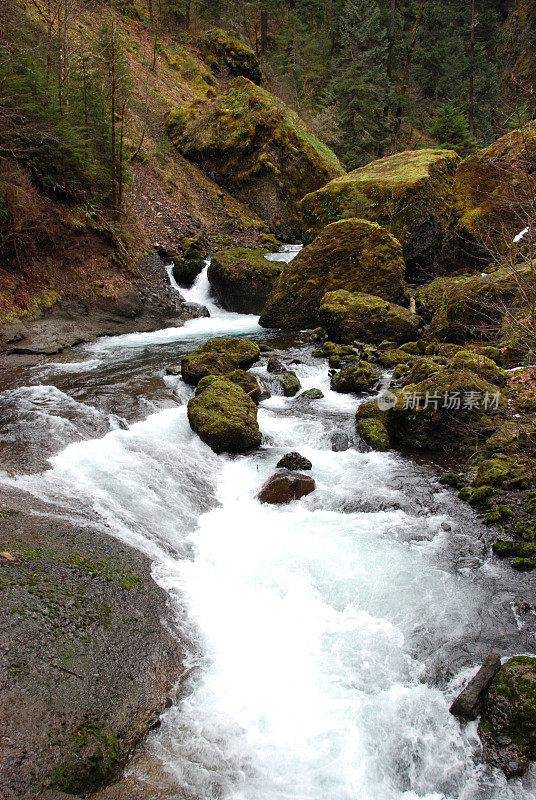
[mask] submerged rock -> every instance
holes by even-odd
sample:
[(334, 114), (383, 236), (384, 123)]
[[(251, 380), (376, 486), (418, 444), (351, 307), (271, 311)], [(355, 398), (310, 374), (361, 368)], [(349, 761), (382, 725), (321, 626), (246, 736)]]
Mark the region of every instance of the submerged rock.
[(398, 153), (372, 162), (332, 181), (320, 189), (303, 197), (301, 206), (309, 239), (316, 235), (324, 225), (349, 216), (359, 217), (378, 223), (388, 229), (401, 242), (409, 276), (433, 272), (435, 263), (440, 255), (444, 241), (455, 221), (454, 209), (454, 177), (460, 158), (455, 152), (442, 149), (424, 149)]
[(284, 268), (260, 318), (260, 324), (266, 327), (298, 328), (313, 327), (318, 324), (320, 306), (326, 293), (343, 289), (349, 292), (360, 292), (372, 294), (389, 301), (395, 300), (403, 292), (405, 267), (400, 244), (394, 237), (378, 225), (361, 219), (347, 219), (329, 225)]
[(261, 442), (261, 436), (257, 420), (257, 407), (253, 401), (240, 386), (226, 378), (212, 375), (208, 375), (199, 382), (195, 397), (188, 402), (188, 419), (192, 428), (209, 447), (216, 452), (242, 453), (259, 446)]
[(457, 717), (467, 720), (472, 720), (476, 719), (481, 710), (484, 697), (490, 686), (495, 676), (501, 667), (501, 661), (500, 656), (496, 653), (491, 653), (476, 674), (470, 681), (453, 703), (450, 708), (450, 713)]
[(255, 211), (281, 239), (288, 241), (300, 236), (302, 224), (297, 205), (306, 192), (313, 191), (344, 171), (334, 153), (311, 133), (298, 115), (276, 97), (244, 77), (236, 77), (223, 93), (212, 99), (203, 101), (196, 99), (181, 106), (168, 115), (167, 124), (168, 135), (175, 146), (185, 157), (197, 163), (209, 177)]
[(298, 453), (293, 451), (283, 456), (277, 464), (277, 468), (284, 468), (293, 471), (305, 470), (306, 471), (312, 469), (312, 462)]
[(230, 248), (218, 252), (213, 256), (208, 271), (208, 278), (215, 295), (222, 306), (231, 311), (247, 314), (260, 314), (266, 303), (267, 299), (282, 271), (282, 262), (270, 261), (265, 258), (264, 251), (245, 248)]
[(522, 775), (527, 770), (530, 760), (536, 758), (536, 658), (525, 656), (516, 656), (508, 660), (495, 676), (483, 704), (481, 719), (478, 731), (483, 744), (483, 753), (486, 760), (504, 771), (507, 777)]
[(299, 473), (285, 470), (284, 472), (275, 473), (266, 483), (262, 488), (258, 496), (261, 503), (274, 504), (286, 504), (309, 494), (315, 489), (315, 481), (309, 476), (303, 475)]
[(260, 358), (260, 350), (256, 343), (246, 338), (224, 337), (217, 337), (206, 342), (190, 354), (184, 357), (181, 362), (181, 368), (182, 376), (186, 383), (195, 385), (204, 377), (208, 375), (225, 375), (237, 369), (247, 370)]
[(318, 319), (327, 332), (330, 338), (337, 342), (351, 342), (357, 339), (362, 341), (380, 343), (387, 337), (397, 343), (415, 339), (424, 323), (421, 317), (398, 305), (383, 300), (379, 297), (361, 292), (350, 292), (343, 289), (325, 294), (320, 304)]

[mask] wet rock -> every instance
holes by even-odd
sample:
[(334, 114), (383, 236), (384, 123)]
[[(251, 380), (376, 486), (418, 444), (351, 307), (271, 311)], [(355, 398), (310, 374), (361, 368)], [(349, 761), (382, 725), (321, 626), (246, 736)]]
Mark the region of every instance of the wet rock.
[(284, 470), (286, 471), (276, 473), (268, 480), (259, 493), (258, 498), (261, 503), (274, 504), (286, 504), (309, 494), (315, 489), (315, 482), (311, 477), (295, 472)]
[[(325, 294), (341, 290), (352, 293), (359, 292), (377, 296), (387, 301), (393, 301), (403, 293), (405, 268), (400, 244), (393, 236), (377, 224), (358, 219), (347, 219), (329, 225), (285, 267), (277, 284), (269, 298), (259, 322), (265, 327), (279, 327), (292, 329), (316, 326), (319, 322), (319, 310)], [(414, 329), (408, 338), (416, 338)]]
[(362, 404), (357, 408), (355, 426), (357, 433), (365, 443), (374, 450), (382, 452), (388, 450), (391, 444), (390, 439), (389, 415), (387, 411), (380, 408), (377, 402), (372, 401)]
[(210, 317), (210, 313), (206, 306), (192, 302), (188, 302), (183, 305), (183, 311), (193, 318), (203, 318)]
[(483, 744), (483, 755), (488, 762), (503, 770), (508, 778), (524, 774), (528, 767), (530, 760), (536, 758), (536, 658), (525, 656), (516, 656), (508, 660), (495, 675), (483, 704), (481, 718), (478, 730)]
[(236, 369), (247, 370), (260, 358), (260, 351), (258, 345), (250, 339), (230, 337), (217, 337), (206, 342), (190, 354), (184, 357), (181, 362), (182, 377), (187, 383), (195, 385), (204, 377), (208, 375), (224, 375)]
[(333, 452), (342, 452), (348, 450), (350, 446), (350, 441), (348, 435), (344, 433), (340, 432), (334, 432), (331, 437), (331, 448)]
[(265, 258), (264, 251), (245, 248), (231, 248), (217, 252), (213, 257), (208, 270), (208, 278), (213, 291), (221, 305), (226, 309), (234, 312), (248, 314), (260, 314), (265, 306), (267, 299), (282, 271), (282, 262), (270, 261)]
[(287, 370), (277, 378), (282, 389), (284, 397), (293, 397), (301, 390), (301, 384), (294, 371)]
[(330, 182), (325, 186), (303, 198), (301, 205), (309, 239), (318, 233), (322, 226), (351, 215), (376, 222), (389, 229), (402, 244), (405, 261), (412, 276), (433, 272), (444, 242), (456, 220), (454, 212), (454, 177), (460, 158), (455, 152), (442, 149), (423, 149), (403, 152), (374, 161)]
[(476, 719), (480, 712), (482, 707), (483, 699), (491, 684), (495, 676), (501, 667), (501, 661), (500, 656), (496, 653), (491, 653), (484, 662), (482, 666), (460, 694), (451, 705), (450, 709), (450, 713), (457, 717), (467, 720), (472, 720)]
[(300, 399), (309, 400), (316, 400), (324, 398), (323, 392), (319, 389), (315, 388), (311, 388), (302, 392), (299, 397)]
[(253, 401), (240, 386), (225, 377), (209, 375), (201, 379), (197, 387), (195, 397), (188, 402), (188, 418), (192, 428), (207, 445), (217, 453), (227, 452), (232, 453), (246, 452), (260, 445), (261, 437), (257, 420), (257, 408)]
[(268, 361), (267, 368), (267, 372), (271, 374), (282, 374), (288, 370), (281, 361), (274, 357), (270, 357)]
[(355, 364), (343, 367), (339, 372), (334, 374), (331, 379), (331, 388), (335, 391), (341, 393), (360, 393), (372, 389), (379, 379), (379, 372), (367, 362), (362, 361)]
[(238, 384), (257, 405), (260, 400), (262, 395), (262, 391), (259, 385), (256, 377), (252, 374), (243, 370), (235, 370), (226, 376), (231, 382)]
[(178, 285), (185, 288), (190, 288), (205, 267), (205, 260), (201, 258), (177, 258), (174, 262), (172, 273), (175, 280)]
[(277, 468), (284, 468), (293, 471), (305, 470), (306, 471), (312, 469), (312, 462), (306, 458), (302, 456), (297, 452), (293, 451), (283, 456), (277, 464)]

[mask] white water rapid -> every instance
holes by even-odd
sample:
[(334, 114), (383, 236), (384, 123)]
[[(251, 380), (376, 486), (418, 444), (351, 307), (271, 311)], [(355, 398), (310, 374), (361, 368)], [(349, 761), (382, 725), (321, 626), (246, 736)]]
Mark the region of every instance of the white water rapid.
[[(189, 643), (188, 672), (177, 704), (163, 715), (161, 729), (152, 733), (131, 769), (149, 783), (165, 782), (166, 797), (187, 800), (536, 800), (536, 779), (533, 769), (521, 780), (507, 782), (501, 773), (479, 762), (476, 723), (463, 727), (447, 712), (453, 697), (480, 662), (473, 648), (500, 646), (498, 583), (502, 578), (488, 556), (471, 511), (435, 482), (430, 472), (397, 455), (361, 452), (354, 441), (353, 422), (357, 398), (331, 392), (327, 365), (304, 348), (290, 350), (301, 385), (323, 389), (325, 399), (314, 401), (274, 395), (259, 406), (259, 424), (264, 437), (262, 449), (242, 457), (216, 456), (188, 427), (185, 402), (156, 410), (144, 418), (101, 435), (72, 442), (50, 459), (50, 470), (3, 480), (28, 491), (74, 518), (96, 517), (116, 536), (151, 555), (155, 580), (168, 591), (184, 639)], [(181, 328), (103, 339), (81, 351), (84, 357), (65, 379), (98, 374), (99, 364), (128, 371), (143, 358), (157, 372), (210, 336), (225, 334), (269, 335), (258, 327), (257, 318), (222, 312), (210, 298), (205, 270), (189, 292), (181, 290), (186, 299), (206, 305), (213, 316), (194, 320)], [(285, 507), (262, 506), (255, 496), (283, 454), (295, 449), (312, 461), (316, 492)], [(192, 394), (179, 377), (165, 377), (177, 397), (184, 401)], [(339, 453), (331, 449), (334, 434), (348, 437), (351, 447)], [(265, 358), (253, 371), (268, 382)], [(505, 636), (518, 628), (513, 616), (504, 623)], [(148, 758), (160, 764), (160, 770), (146, 770)]]

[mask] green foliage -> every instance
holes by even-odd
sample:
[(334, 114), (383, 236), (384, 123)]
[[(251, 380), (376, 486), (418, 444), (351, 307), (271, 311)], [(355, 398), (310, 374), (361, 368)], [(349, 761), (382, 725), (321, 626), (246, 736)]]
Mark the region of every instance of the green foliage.
[(476, 149), (476, 143), (469, 133), (469, 127), (467, 119), (465, 115), (461, 109), (449, 103), (445, 103), (438, 108), (431, 125), (428, 130), (429, 134), (438, 141), (443, 148), (457, 151), (461, 156), (465, 156), (472, 152)]

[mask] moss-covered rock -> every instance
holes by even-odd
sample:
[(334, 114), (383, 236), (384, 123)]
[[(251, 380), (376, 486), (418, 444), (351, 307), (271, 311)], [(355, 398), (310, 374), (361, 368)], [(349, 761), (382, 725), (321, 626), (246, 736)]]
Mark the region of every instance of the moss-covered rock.
[(491, 433), (498, 427), (505, 403), (498, 393), (498, 388), (469, 370), (453, 370), (445, 369), (416, 384), (410, 384), (395, 392), (397, 401), (390, 413), (390, 430), (393, 442), (412, 449), (437, 449), (446, 448), (464, 450), (474, 447), (476, 437)]
[(504, 664), (493, 680), (483, 705), (481, 718), (478, 731), (483, 744), (483, 753), (487, 761), (503, 770), (508, 777), (521, 775), (526, 771), (530, 760), (536, 758), (536, 658), (525, 656), (514, 656)]
[(360, 393), (372, 389), (379, 379), (379, 371), (367, 362), (361, 361), (356, 364), (349, 365), (343, 368), (332, 376), (331, 381), (331, 388), (335, 391), (341, 393)]
[(475, 479), (475, 486), (488, 486), (501, 487), (507, 489), (527, 489), (531, 484), (531, 474), (528, 468), (516, 458), (511, 458), (499, 453), (492, 458), (481, 461), (479, 465)]
[(196, 100), (181, 106), (167, 116), (167, 130), (171, 141), (184, 156), (198, 164), (210, 178), (253, 209), (286, 242), (300, 236), (302, 223), (298, 213), (298, 202), (308, 192), (313, 191), (344, 172), (335, 154), (310, 132), (303, 121), (283, 102), (243, 76), (234, 79), (223, 93), (211, 100)]
[(521, 541), (501, 540), (496, 540), (492, 546), (493, 553), (501, 558), (514, 557), (530, 558), (536, 555), (536, 548), (534, 544)]
[(181, 360), (181, 371), (183, 379), (190, 384), (195, 385), (204, 377), (208, 375), (225, 375), (236, 369), (247, 370), (260, 358), (260, 350), (258, 345), (250, 339), (229, 337), (218, 337), (209, 340)]
[[(457, 170), (455, 180), (455, 208), (460, 219), (457, 236), (462, 257), (460, 261), (461, 265), (467, 264), (467, 253), (473, 243), (480, 245), (481, 257), (488, 251), (490, 259), (510, 251), (514, 236), (533, 220), (533, 199), (536, 188), (533, 166), (536, 156), (536, 124), (532, 123), (507, 134), (489, 146), (478, 151), (461, 162)], [(529, 245), (522, 240), (517, 247), (520, 253)]]
[(312, 469), (312, 462), (297, 452), (293, 451), (284, 455), (277, 464), (277, 468), (286, 469), (293, 471), (299, 471), (303, 470), (308, 471)]
[(195, 397), (188, 402), (188, 419), (192, 428), (207, 445), (216, 452), (242, 453), (259, 446), (261, 442), (261, 436), (257, 420), (257, 408), (253, 401), (241, 387), (226, 378), (207, 374), (198, 384)]
[(301, 328), (312, 327), (317, 324), (320, 305), (326, 293), (342, 290), (372, 294), (389, 301), (395, 300), (403, 291), (405, 268), (401, 248), (396, 239), (378, 225), (359, 219), (348, 219), (329, 225), (285, 267), (261, 317), (260, 324), (267, 327)]
[(320, 389), (316, 388), (312, 388), (302, 392), (299, 396), (300, 399), (307, 400), (316, 400), (324, 398), (324, 394)]
[(382, 410), (376, 401), (372, 401), (362, 404), (357, 407), (355, 425), (356, 431), (366, 444), (374, 450), (382, 452), (388, 450), (390, 446), (389, 421), (389, 417), (388, 412)]
[(476, 373), (489, 382), (501, 387), (506, 384), (507, 378), (505, 371), (498, 367), (496, 363), (482, 354), (465, 350), (461, 350), (456, 353), (452, 360), (452, 367), (456, 369), (466, 369)]
[(227, 379), (241, 387), (252, 400), (257, 404), (262, 396), (262, 391), (256, 377), (252, 374), (241, 369), (237, 369), (229, 373), (225, 376)]
[(504, 267), (489, 274), (437, 278), (428, 285), (418, 290), (416, 295), (420, 312), (431, 321), (425, 333), (426, 337), (454, 342), (466, 342), (472, 340), (484, 340), (496, 342), (507, 333), (503, 333), (505, 313), (508, 309), (514, 309), (521, 301), (521, 295), (535, 291), (535, 274), (530, 264), (524, 264), (514, 268)]
[(379, 351), (376, 357), (376, 361), (386, 368), (391, 368), (396, 367), (402, 364), (409, 365), (416, 361), (416, 357), (399, 348), (388, 349)]
[(439, 364), (430, 357), (421, 357), (408, 365), (408, 370), (401, 381), (401, 386), (416, 384), (420, 383), (430, 377), (439, 374), (444, 368), (444, 366)]
[(423, 323), (422, 318), (399, 305), (383, 300), (379, 297), (361, 292), (351, 292), (342, 289), (326, 293), (322, 299), (319, 309), (318, 319), (330, 338), (339, 342), (350, 342), (356, 340), (380, 343), (387, 335), (395, 342), (403, 342), (416, 336)]
[(294, 371), (286, 370), (277, 377), (285, 397), (293, 397), (300, 391), (301, 385), (299, 380)]
[(201, 32), (195, 39), (194, 43), (200, 52), (203, 58), (217, 77), (230, 77), (243, 76), (258, 85), (263, 81), (259, 62), (253, 49), (223, 29), (215, 28)]
[(264, 251), (245, 248), (231, 248), (217, 252), (213, 255), (208, 271), (208, 278), (213, 291), (220, 303), (225, 309), (239, 313), (250, 314), (260, 314), (266, 303), (267, 299), (282, 271), (282, 262), (270, 261), (265, 258)]
[(425, 149), (399, 153), (373, 162), (333, 180), (322, 188), (305, 196), (301, 205), (309, 239), (318, 233), (322, 226), (341, 219), (355, 216), (377, 222), (390, 231), (402, 244), (409, 275), (433, 272), (434, 264), (441, 252), (445, 237), (455, 221), (453, 210), (454, 175), (460, 159), (456, 152), (436, 149)]

